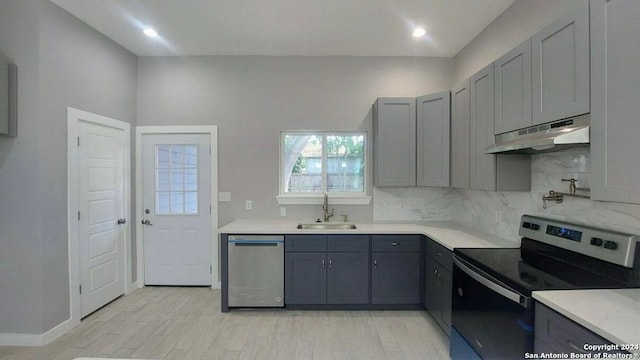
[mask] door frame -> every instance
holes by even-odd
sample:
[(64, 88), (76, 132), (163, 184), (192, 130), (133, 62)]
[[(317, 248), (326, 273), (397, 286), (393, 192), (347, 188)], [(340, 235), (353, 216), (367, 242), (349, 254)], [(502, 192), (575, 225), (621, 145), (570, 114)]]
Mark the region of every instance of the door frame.
[[(207, 126), (136, 126), (136, 166), (135, 171), (136, 181), (135, 185), (136, 193), (136, 214), (141, 216), (143, 212), (143, 192), (142, 159), (142, 136), (153, 134), (208, 134), (210, 137), (210, 146), (211, 150), (210, 159), (210, 197), (211, 211), (210, 215), (211, 237), (210, 243), (211, 247), (210, 255), (211, 273), (211, 288), (218, 289), (222, 288), (219, 279), (219, 260), (218, 217), (218, 126), (213, 125)], [(139, 288), (145, 287), (144, 254), (144, 236), (143, 227), (136, 224), (137, 274), (137, 284)], [(138, 221), (138, 215), (135, 220)]]
[[(131, 147), (130, 124), (125, 122), (67, 106), (67, 199), (68, 235), (69, 277), (70, 305), (70, 322), (73, 327), (81, 322), (81, 302), (79, 289), (80, 283), (80, 249), (79, 228), (77, 218), (79, 206), (78, 192), (79, 174), (78, 158), (79, 154), (78, 146), (79, 126), (80, 121), (86, 122), (97, 125), (102, 125), (122, 130), (124, 134), (124, 144), (125, 152), (123, 161), (124, 195), (124, 215), (126, 219), (130, 219), (131, 199), (131, 175)], [(131, 282), (131, 255), (130, 250), (131, 228), (128, 224), (124, 224), (125, 228), (124, 244), (121, 244), (125, 253), (125, 268), (124, 295), (130, 293), (134, 286)]]

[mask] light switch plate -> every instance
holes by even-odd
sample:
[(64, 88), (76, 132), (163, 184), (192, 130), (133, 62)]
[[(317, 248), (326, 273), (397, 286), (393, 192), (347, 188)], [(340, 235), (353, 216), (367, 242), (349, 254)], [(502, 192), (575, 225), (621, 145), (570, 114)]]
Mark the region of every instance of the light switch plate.
[(246, 210), (252, 210), (252, 200), (246, 200)]
[(219, 202), (231, 202), (231, 192), (219, 192), (218, 199)]
[(285, 217), (286, 215), (286, 207), (280, 207), (280, 216)]

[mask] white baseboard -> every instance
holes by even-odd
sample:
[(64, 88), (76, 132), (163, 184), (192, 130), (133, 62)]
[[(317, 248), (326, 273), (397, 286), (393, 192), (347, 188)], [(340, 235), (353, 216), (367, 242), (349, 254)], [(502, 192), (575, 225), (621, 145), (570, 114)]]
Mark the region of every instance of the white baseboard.
[(221, 282), (219, 281), (217, 282), (213, 282), (211, 286), (212, 289), (221, 289)]
[(0, 346), (43, 346), (53, 341), (66, 333), (78, 324), (71, 321), (73, 319), (68, 319), (43, 334), (0, 334)]

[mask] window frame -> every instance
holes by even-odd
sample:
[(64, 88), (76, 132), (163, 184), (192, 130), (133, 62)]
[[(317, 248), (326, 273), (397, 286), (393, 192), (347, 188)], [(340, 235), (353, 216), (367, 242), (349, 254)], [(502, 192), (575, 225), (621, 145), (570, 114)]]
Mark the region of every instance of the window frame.
[[(372, 197), (368, 195), (369, 170), (368, 135), (367, 131), (280, 131), (279, 146), (279, 161), (278, 174), (279, 194), (276, 198), (279, 204), (322, 204), (324, 195), (326, 193), (331, 204), (365, 205), (370, 203)], [(313, 135), (322, 137), (322, 187), (323, 191), (316, 193), (284, 193), (285, 186), (283, 173), (284, 147), (284, 140), (286, 135)], [(327, 166), (328, 160), (326, 142), (328, 136), (363, 136), (364, 140), (363, 163), (364, 163), (363, 182), (363, 192), (327, 192)]]

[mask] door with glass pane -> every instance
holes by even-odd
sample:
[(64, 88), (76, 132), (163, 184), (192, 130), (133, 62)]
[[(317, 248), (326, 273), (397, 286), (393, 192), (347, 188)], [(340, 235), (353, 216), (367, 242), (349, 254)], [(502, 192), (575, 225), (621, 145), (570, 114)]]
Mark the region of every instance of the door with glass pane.
[(210, 155), (210, 136), (206, 134), (145, 134), (142, 138), (143, 205), (142, 223), (144, 239), (145, 285), (211, 285), (210, 267), (211, 263), (211, 252)]

